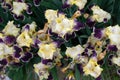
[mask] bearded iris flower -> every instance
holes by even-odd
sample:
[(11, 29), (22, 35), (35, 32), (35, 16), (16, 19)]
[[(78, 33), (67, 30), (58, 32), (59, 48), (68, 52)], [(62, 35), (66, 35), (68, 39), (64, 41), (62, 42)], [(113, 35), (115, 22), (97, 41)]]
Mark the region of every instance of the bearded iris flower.
[(51, 29), (52, 32), (58, 34), (58, 36), (59, 36), (63, 38), (64, 38), (66, 34), (68, 34), (72, 35), (73, 32), (76, 31), (80, 30), (84, 25), (76, 20), (75, 18), (67, 18), (64, 13), (59, 13), (58, 11), (54, 10), (46, 10), (45, 16), (48, 21), (48, 25), (49, 29)]
[(30, 35), (29, 36), (29, 31), (28, 30), (24, 30), (17, 38), (17, 42), (19, 45), (19, 46), (23, 47), (21, 46), (25, 46), (30, 47), (30, 46), (33, 42), (33, 41)]
[(53, 59), (53, 57), (55, 53), (57, 50), (56, 44), (54, 43), (49, 43), (47, 44), (41, 43), (37, 45), (39, 46), (39, 48), (38, 55), (44, 59)]
[(20, 29), (16, 27), (13, 23), (15, 21), (9, 21), (5, 27), (2, 32), (6, 35), (11, 35), (16, 37), (19, 33)]
[(86, 75), (90, 75), (94, 77), (95, 78), (99, 77), (103, 69), (99, 67), (101, 66), (97, 64), (97, 60), (94, 56), (92, 59), (91, 57), (89, 61), (83, 68), (84, 74)]
[(64, 6), (65, 9), (66, 7), (72, 5), (76, 5), (81, 11), (83, 9), (87, 2), (87, 0), (66, 0), (66, 1), (63, 6)]
[(100, 8), (99, 6), (95, 5), (93, 6), (92, 6), (91, 10), (93, 11), (93, 15), (92, 18), (98, 22), (104, 22), (105, 19), (108, 20), (112, 19), (111, 18), (111, 17), (110, 13), (107, 12)]
[(39, 78), (39, 80), (48, 79), (49, 74), (48, 70), (49, 68), (50, 67), (46, 65), (41, 63), (37, 63), (39, 64), (34, 64), (34, 71), (38, 74)]
[(68, 47), (66, 51), (66, 55), (69, 57), (73, 58), (73, 59), (77, 58), (77, 56), (83, 52), (84, 52), (84, 48), (83, 48), (79, 45), (78, 45), (74, 47)]
[(12, 12), (18, 16), (22, 15), (22, 12), (25, 10), (27, 10), (28, 6), (26, 3), (22, 2), (13, 2), (13, 8)]
[(9, 55), (11, 55), (15, 52), (14, 51), (13, 47), (9, 47), (9, 46), (2, 42), (0, 44), (0, 59), (2, 59)]
[(110, 44), (112, 45), (116, 45), (117, 48), (120, 49), (120, 39), (119, 41), (120, 35), (120, 27), (118, 25), (112, 26), (114, 27), (110, 26), (105, 29), (105, 31), (106, 37), (107, 35), (110, 40)]

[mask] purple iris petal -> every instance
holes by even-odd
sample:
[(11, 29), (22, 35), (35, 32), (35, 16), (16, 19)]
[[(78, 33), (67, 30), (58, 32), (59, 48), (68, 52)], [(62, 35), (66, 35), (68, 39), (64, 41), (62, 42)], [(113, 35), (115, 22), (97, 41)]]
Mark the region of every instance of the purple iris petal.
[(83, 74), (84, 72), (83, 73), (83, 68), (81, 64), (77, 64), (77, 69), (78, 67), (79, 72)]
[(14, 19), (17, 20), (20, 18), (15, 14), (11, 13), (12, 14), (13, 14)]
[(104, 60), (101, 60), (97, 62), (98, 64), (103, 65), (104, 64)]
[(38, 44), (40, 44), (40, 40), (36, 39), (34, 40), (34, 44), (32, 44), (32, 47), (37, 48), (38, 48)]
[(49, 75), (47, 80), (53, 80), (53, 78), (51, 74)]
[(38, 44), (40, 44), (40, 40), (36, 39), (35, 38), (34, 43), (32, 46), (36, 48), (38, 48)]
[(42, 0), (33, 0), (35, 6), (39, 6), (41, 1)]
[(3, 65), (7, 65), (7, 63), (8, 63), (6, 59), (2, 59), (1, 61), (0, 59), (0, 64)]
[(96, 57), (97, 55), (96, 51), (93, 50), (92, 53), (92, 57)]
[(48, 34), (53, 36), (58, 37), (58, 34), (57, 34), (51, 31), (53, 30), (49, 29), (48, 32)]
[(12, 10), (12, 8), (11, 4), (7, 3), (6, 4), (7, 8), (10, 10)]
[(13, 14), (14, 19), (17, 20), (24, 20), (25, 18), (25, 16), (24, 15), (20, 15), (18, 16), (15, 14)]
[(0, 37), (0, 43), (3, 43), (3, 41)]
[(24, 28), (25, 29), (29, 30), (30, 28), (29, 24), (26, 24)]
[(25, 18), (25, 16), (24, 15), (20, 15), (19, 18), (20, 20), (24, 20)]
[(94, 21), (89, 18), (88, 18), (86, 22), (86, 25), (87, 23), (88, 27), (93, 28), (95, 24), (95, 21)]
[(24, 2), (24, 0), (17, 0), (17, 2)]
[(117, 69), (117, 74), (120, 75), (120, 69)]
[(27, 4), (28, 6), (27, 11), (26, 9), (27, 14), (32, 14), (31, 5), (32, 4)]
[(117, 49), (116, 45), (109, 45), (108, 48), (108, 50), (117, 52), (118, 49)]
[(86, 27), (85, 26), (83, 23), (76, 21), (75, 20), (76, 25), (74, 26), (74, 30), (77, 31)]
[(62, 40), (57, 40), (55, 41), (54, 41), (57, 46), (58, 47), (59, 47), (65, 42)]
[(4, 42), (7, 44), (11, 45), (11, 44), (15, 43), (16, 39), (14, 36), (8, 35), (10, 36), (6, 36), (4, 39)]
[(108, 21), (107, 18), (104, 18), (104, 21), (102, 22), (106, 23)]
[(0, 16), (0, 23), (4, 22), (3, 21), (3, 20)]
[(102, 80), (101, 76), (100, 76), (95, 79), (97, 80)]
[(90, 49), (94, 49), (94, 47), (90, 44), (92, 43), (88, 43), (88, 44), (87, 48)]
[(67, 3), (68, 0), (66, 0), (66, 1), (62, 6), (63, 9), (70, 7), (70, 4)]
[(99, 29), (95, 28), (94, 31), (94, 36), (99, 39), (102, 37), (102, 29)]
[(14, 46), (14, 51), (15, 49), (14, 56), (16, 58), (20, 58), (21, 54), (19, 53), (23, 50), (17, 46)]
[(32, 53), (29, 52), (25, 53), (25, 55), (20, 59), (24, 62), (29, 62), (29, 60), (33, 57)]
[(42, 59), (41, 62), (46, 65), (50, 62), (52, 62), (52, 60), (48, 59)]
[(76, 35), (74, 31), (72, 34), (66, 34), (64, 38), (66, 41), (70, 40), (71, 38), (75, 38)]

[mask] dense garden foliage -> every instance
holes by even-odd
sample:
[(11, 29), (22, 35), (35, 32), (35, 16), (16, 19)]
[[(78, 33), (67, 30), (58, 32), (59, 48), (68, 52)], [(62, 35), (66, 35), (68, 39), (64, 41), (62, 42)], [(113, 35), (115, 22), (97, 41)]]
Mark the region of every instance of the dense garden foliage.
[(120, 0), (0, 0), (0, 80), (120, 80), (120, 22)]

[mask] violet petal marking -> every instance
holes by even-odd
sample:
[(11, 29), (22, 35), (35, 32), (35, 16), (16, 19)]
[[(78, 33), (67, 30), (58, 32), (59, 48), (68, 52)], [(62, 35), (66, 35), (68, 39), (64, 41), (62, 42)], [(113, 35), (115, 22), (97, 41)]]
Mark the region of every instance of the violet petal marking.
[(25, 53), (23, 57), (20, 59), (24, 62), (29, 62), (29, 61), (33, 56), (30, 52), (26, 52), (28, 53)]
[(0, 37), (0, 43), (3, 43), (3, 41)]
[(0, 59), (0, 64), (3, 65), (7, 65), (7, 63), (8, 63), (6, 59), (2, 59), (1, 61)]
[(31, 5), (32, 4), (27, 4), (28, 6), (27, 11), (26, 9), (27, 14), (32, 14)]
[(48, 59), (42, 59), (42, 61), (41, 62), (46, 65), (50, 62), (52, 62), (52, 60)]
[(16, 39), (14, 36), (8, 35), (10, 36), (6, 36), (4, 40), (5, 43), (7, 44), (11, 44), (15, 43)]
[(12, 10), (12, 8), (11, 4), (7, 3), (6, 4), (7, 8), (10, 10)]
[(102, 80), (101, 76), (100, 76), (95, 79), (97, 80)]
[(108, 21), (107, 18), (104, 18), (104, 23), (106, 23)]
[(30, 28), (29, 24), (26, 24), (25, 27), (25, 29), (29, 30)]
[(24, 20), (25, 18), (25, 16), (24, 15), (20, 15), (18, 18), (21, 20)]
[(35, 6), (39, 6), (41, 1), (42, 0), (33, 0)]
[(94, 32), (94, 36), (99, 39), (102, 37), (102, 29), (99, 29), (95, 28)]
[(116, 45), (109, 45), (108, 48), (108, 50), (117, 52), (118, 49), (117, 49)]
[(117, 74), (120, 75), (120, 69), (117, 69)]
[(14, 51), (15, 49), (14, 56), (16, 58), (20, 58), (21, 54), (19, 53), (23, 50), (17, 46), (14, 46)]
[(83, 72), (84, 74), (83, 69), (81, 64), (77, 64), (77, 69), (78, 67), (79, 72), (83, 74)]
[(113, 54), (109, 54), (108, 57), (109, 61), (110, 60), (112, 59), (114, 55)]
[(53, 78), (50, 72), (50, 75), (49, 75), (47, 80), (53, 80)]
[(55, 41), (54, 41), (57, 46), (58, 47), (59, 47), (65, 42), (62, 40), (57, 40)]
[(17, 0), (17, 2), (24, 2), (24, 0)]
[(96, 50), (95, 52), (93, 49), (92, 54), (93, 52), (92, 57), (96, 57), (97, 55)]
[(86, 27), (85, 26), (83, 23), (76, 21), (75, 20), (76, 25), (74, 26), (74, 30), (77, 31)]
[(99, 62), (98, 60), (98, 64), (103, 65), (104, 64), (104, 60), (100, 60)]
[(86, 25), (87, 23), (88, 27), (93, 28), (95, 24), (95, 21), (92, 21), (89, 17), (86, 22)]
[(67, 3), (68, 0), (62, 5), (63, 10), (64, 9), (70, 7), (70, 4)]
[(48, 34), (56, 37), (59, 37), (58, 34), (57, 34), (51, 31), (53, 30), (49, 29), (48, 32)]
[(72, 38), (75, 38), (76, 35), (74, 31), (72, 34), (66, 34), (64, 38), (65, 38), (66, 42), (67, 41)]

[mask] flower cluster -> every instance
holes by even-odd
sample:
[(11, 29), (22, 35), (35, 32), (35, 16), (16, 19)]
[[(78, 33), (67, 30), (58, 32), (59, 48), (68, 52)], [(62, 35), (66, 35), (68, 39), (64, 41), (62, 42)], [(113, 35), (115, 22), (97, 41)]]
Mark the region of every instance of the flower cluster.
[[(120, 39), (119, 41), (120, 35), (120, 26), (118, 25), (113, 26), (109, 26), (105, 28), (99, 28), (95, 27), (96, 23), (105, 23), (111, 19), (111, 14), (102, 9), (97, 5), (93, 5), (89, 7), (89, 10), (93, 13), (91, 14), (86, 12), (82, 12), (87, 3), (87, 0), (66, 0), (63, 5), (62, 8), (68, 8), (73, 6), (74, 4), (78, 9), (71, 15), (73, 16), (68, 17), (64, 11), (55, 10), (51, 9), (47, 9), (44, 14), (47, 21), (45, 24), (43, 29), (37, 30), (38, 26), (34, 20), (32, 23), (28, 23), (23, 26), (19, 25), (19, 26), (14, 23), (14, 19), (13, 21), (8, 21), (7, 25), (5, 27), (0, 33), (0, 80), (4, 77), (5, 78), (3, 79), (8, 78), (6, 74), (6, 70), (9, 66), (14, 65), (20, 66), (31, 61), (31, 59), (35, 58), (35, 56), (39, 57), (41, 59), (38, 63), (34, 63), (33, 68), (34, 68), (34, 72), (38, 75), (39, 79), (40, 80), (46, 79), (47, 80), (52, 80), (50, 76), (51, 76), (51, 74), (50, 70), (54, 67), (59, 67), (63, 73), (68, 73), (67, 78), (66, 76), (65, 80), (75, 80), (74, 74), (74, 70), (76, 63), (80, 69), (80, 72), (84, 74), (85, 76), (89, 75), (95, 78), (99, 78), (103, 70), (104, 70), (101, 65), (103, 64), (103, 60), (108, 52), (116, 52), (116, 54), (108, 56), (110, 57), (109, 61), (117, 65), (118, 66), (120, 66)], [(24, 20), (24, 12), (26, 11), (27, 14), (32, 14), (31, 5), (25, 2), (25, 0), (2, 0), (1, 4), (2, 6), (5, 10), (9, 9), (11, 13), (15, 20), (21, 19)], [(61, 45), (66, 45), (66, 43), (73, 39), (77, 36), (77, 37), (81, 35), (76, 33), (78, 32), (86, 28), (86, 27), (91, 29), (92, 31), (85, 44), (79, 44), (72, 46), (66, 46), (66, 49), (63, 55), (62, 53), (62, 49)], [(34, 6), (38, 7), (40, 2), (40, 0), (33, 0)], [(79, 21), (81, 20), (77, 19), (81, 17), (84, 18), (85, 22)], [(66, 60), (70, 63), (63, 64), (62, 60), (66, 61)], [(34, 52), (35, 48), (38, 51)], [(56, 39), (53, 38), (55, 37)], [(119, 70), (118, 73), (120, 72)]]

